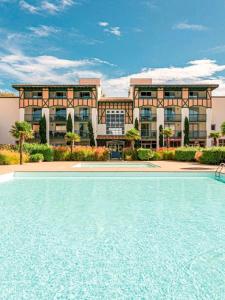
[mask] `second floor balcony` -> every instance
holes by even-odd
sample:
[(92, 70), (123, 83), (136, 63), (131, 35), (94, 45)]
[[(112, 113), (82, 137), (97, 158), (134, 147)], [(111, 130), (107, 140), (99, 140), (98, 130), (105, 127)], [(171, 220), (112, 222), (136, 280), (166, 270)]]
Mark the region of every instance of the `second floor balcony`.
[(89, 139), (89, 134), (88, 130), (75, 130), (74, 132), (79, 135), (81, 139)]
[(189, 138), (192, 139), (206, 139), (207, 137), (207, 132), (205, 131), (190, 131), (189, 134)]
[(38, 122), (41, 120), (42, 115), (40, 114), (25, 114), (24, 116), (24, 120), (27, 122), (32, 122), (30, 123), (35, 122), (33, 123)]
[(206, 114), (189, 114), (189, 122), (206, 122)]
[(91, 120), (91, 116), (89, 114), (85, 115), (81, 114), (75, 114), (74, 117), (74, 121), (77, 122), (89, 122)]
[(181, 122), (181, 114), (165, 114), (164, 117), (164, 122)]
[(143, 122), (156, 122), (157, 116), (158, 115), (154, 114), (145, 115), (144, 114), (140, 116), (140, 121)]
[(157, 135), (157, 132), (155, 131), (150, 130), (146, 129), (142, 129), (141, 132), (141, 138), (144, 139), (156, 139)]
[(50, 122), (66, 122), (67, 120), (66, 114), (50, 114)]

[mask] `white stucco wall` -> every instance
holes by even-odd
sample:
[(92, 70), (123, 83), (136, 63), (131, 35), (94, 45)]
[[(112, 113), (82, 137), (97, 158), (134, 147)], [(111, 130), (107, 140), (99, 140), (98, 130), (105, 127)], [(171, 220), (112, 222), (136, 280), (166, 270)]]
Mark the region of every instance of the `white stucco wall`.
[(19, 121), (19, 98), (17, 97), (0, 97), (0, 144), (6, 144), (15, 143), (15, 142), (14, 138), (12, 138), (10, 133), (9, 132), (11, 128), (11, 126), (16, 122), (14, 121)]

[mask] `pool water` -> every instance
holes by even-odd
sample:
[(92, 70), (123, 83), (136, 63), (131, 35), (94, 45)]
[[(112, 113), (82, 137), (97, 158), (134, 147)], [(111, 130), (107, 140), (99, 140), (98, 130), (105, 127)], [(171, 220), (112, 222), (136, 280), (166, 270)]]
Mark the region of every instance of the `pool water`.
[(211, 174), (156, 173), (152, 174), (134, 173), (102, 173), (72, 174), (65, 173), (29, 174), (16, 174), (14, 179), (0, 184), (0, 299), (32, 300), (53, 299), (208, 299), (225, 299), (225, 184), (215, 180)]

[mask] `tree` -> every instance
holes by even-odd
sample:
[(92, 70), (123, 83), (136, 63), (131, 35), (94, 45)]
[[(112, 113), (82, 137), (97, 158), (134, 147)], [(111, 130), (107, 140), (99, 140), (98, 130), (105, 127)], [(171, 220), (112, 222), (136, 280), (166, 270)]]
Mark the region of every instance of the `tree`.
[(20, 161), (21, 166), (23, 162), (23, 145), (25, 140), (32, 139), (33, 137), (33, 131), (31, 126), (28, 122), (24, 121), (21, 122), (17, 121), (11, 128), (10, 132), (14, 138), (18, 140), (19, 142)]
[(139, 131), (135, 128), (133, 128), (129, 130), (125, 133), (127, 134), (125, 135), (128, 140), (131, 141), (131, 148), (134, 149), (134, 147), (135, 141), (139, 141), (141, 139)]
[(80, 142), (80, 136), (77, 134), (73, 132), (67, 132), (65, 136), (65, 139), (68, 143), (69, 141), (71, 151), (71, 155), (72, 154), (75, 141), (76, 142)]
[(189, 121), (187, 117), (185, 117), (184, 126), (184, 144), (185, 146), (189, 145)]
[(222, 136), (225, 136), (225, 120), (221, 125), (221, 132)]
[(69, 113), (66, 126), (66, 131), (69, 132), (73, 132), (73, 124), (71, 114)]
[(161, 124), (159, 127), (159, 147), (163, 147), (164, 145), (163, 129), (163, 127)]
[(47, 143), (46, 132), (46, 119), (45, 115), (43, 115), (40, 120), (39, 123), (39, 128), (40, 142), (41, 144), (45, 144)]
[(170, 128), (166, 128), (163, 130), (163, 134), (166, 139), (167, 148), (169, 148), (170, 144), (170, 136), (171, 138), (173, 134), (173, 130)]
[(212, 138), (213, 140), (214, 147), (215, 146), (219, 145), (218, 144), (218, 139), (220, 138), (221, 134), (220, 132), (211, 132), (209, 136), (209, 138)]
[[(135, 118), (134, 128), (139, 131), (139, 123), (137, 118)], [(141, 144), (140, 140), (136, 140), (138, 141), (135, 141), (135, 143), (134, 147), (136, 148), (140, 148)]]
[(93, 127), (91, 121), (89, 121), (88, 124), (88, 131), (90, 143), (90, 146), (95, 146), (95, 140), (93, 131)]

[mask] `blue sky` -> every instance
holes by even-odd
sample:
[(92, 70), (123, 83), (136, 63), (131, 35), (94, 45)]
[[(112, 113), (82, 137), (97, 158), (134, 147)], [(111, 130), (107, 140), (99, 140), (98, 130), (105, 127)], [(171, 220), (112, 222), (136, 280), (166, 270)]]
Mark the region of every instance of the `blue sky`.
[(73, 83), (80, 77), (101, 77), (105, 91), (109, 95), (126, 95), (130, 76), (143, 77), (152, 77), (155, 83), (165, 82), (205, 82), (220, 83), (220, 88), (217, 93), (225, 94), (225, 0), (210, 1), (200, 0), (138, 0), (94, 0), (0, 0), (0, 90), (8, 90), (13, 82), (48, 83)]

